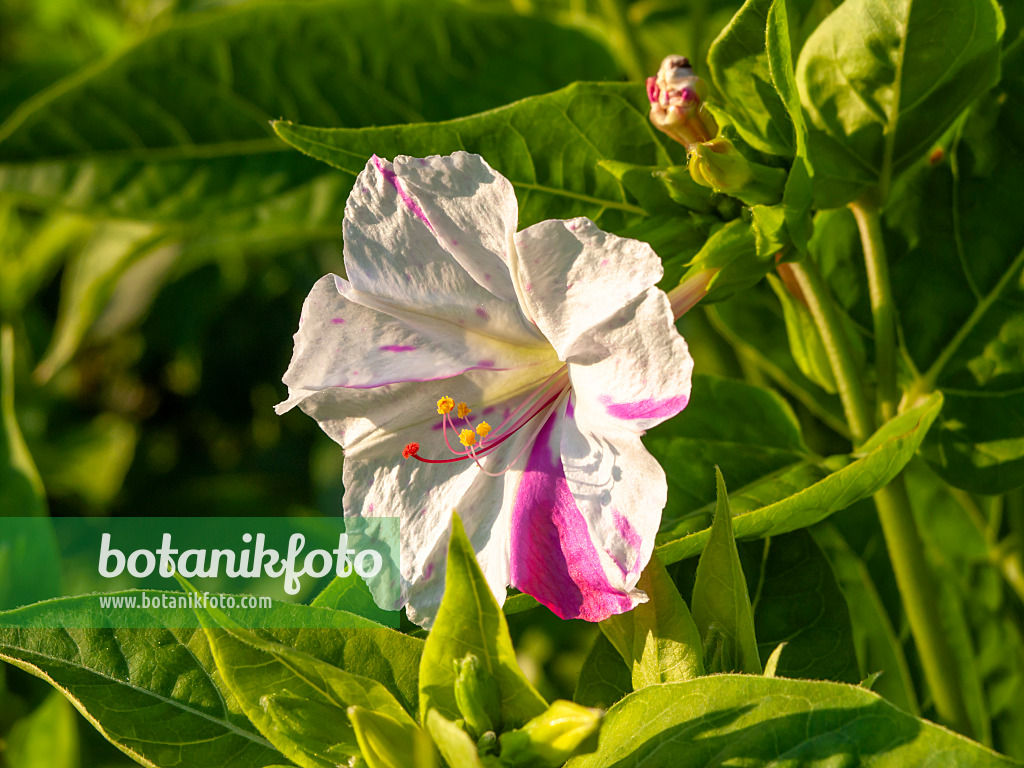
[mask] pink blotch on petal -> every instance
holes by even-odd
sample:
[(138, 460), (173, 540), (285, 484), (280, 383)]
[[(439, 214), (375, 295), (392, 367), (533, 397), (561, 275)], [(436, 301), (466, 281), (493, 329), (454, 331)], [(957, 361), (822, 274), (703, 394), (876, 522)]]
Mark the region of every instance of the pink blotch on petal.
[(386, 167), (382, 159), (375, 155), (372, 158), (372, 162), (385, 179), (396, 191), (402, 201), (411, 212), (420, 219), (433, 231), (433, 228), (422, 209), (413, 197), (403, 190), (399, 183), (397, 176), (393, 170)]
[(496, 363), (492, 360), (479, 360), (478, 363), (478, 367), (483, 368), (493, 368)]
[(477, 307), (475, 310), (476, 314), (481, 318), (485, 320), (489, 320), (489, 316), (485, 309), (481, 307)]
[(688, 395), (683, 395), (662, 399), (647, 399), (630, 403), (615, 403), (608, 395), (602, 395), (599, 399), (608, 414), (616, 418), (626, 420), (665, 419), (673, 416), (684, 410), (688, 403)]
[(416, 351), (417, 347), (408, 345), (385, 345), (379, 347), (379, 351), (398, 352)]
[(346, 322), (344, 318), (333, 318), (331, 321), (332, 324), (337, 325), (343, 324)]
[[(613, 510), (614, 521), (618, 534), (635, 553), (639, 553), (642, 545), (642, 537), (629, 520), (617, 510)], [(632, 567), (629, 571), (631, 573), (639, 569), (639, 558), (637, 557)], [(627, 564), (619, 562), (619, 566), (623, 573), (627, 573)]]
[(619, 591), (609, 583), (596, 548), (588, 532), (586, 523), (569, 488), (559, 457), (551, 454), (557, 413), (551, 416), (540, 432), (531, 450), (513, 507), (511, 542), (511, 578), (513, 586), (532, 595), (561, 618), (597, 621), (629, 610), (634, 606), (631, 597)]

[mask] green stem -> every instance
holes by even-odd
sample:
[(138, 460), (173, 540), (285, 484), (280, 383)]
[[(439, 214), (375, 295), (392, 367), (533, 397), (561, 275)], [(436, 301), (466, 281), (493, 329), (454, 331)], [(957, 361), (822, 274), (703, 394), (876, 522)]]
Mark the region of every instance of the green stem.
[[(939, 719), (962, 733), (971, 735), (972, 727), (960, 686), (956, 660), (949, 645), (936, 598), (938, 590), (914, 516), (904, 477), (900, 475), (874, 495), (874, 499), (904, 608)], [(879, 212), (876, 207), (853, 202), (850, 207), (858, 224), (868, 277), (874, 328), (879, 401), (883, 423), (896, 415), (898, 404), (896, 372), (896, 336), (895, 311)]]
[(643, 80), (647, 74), (644, 62), (644, 56), (634, 27), (628, 17), (624, 0), (601, 0), (601, 7), (613, 42), (619, 50), (623, 65), (631, 80)]
[[(962, 733), (971, 734), (971, 725), (960, 689), (955, 659), (947, 642), (936, 599), (938, 591), (929, 565), (924, 556), (924, 545), (914, 519), (903, 476), (899, 475), (887, 486), (876, 493), (874, 498), (899, 589), (939, 719)], [(792, 266), (828, 354), (855, 445), (865, 441), (873, 430), (873, 421), (847, 337), (841, 324), (836, 306), (814, 262), (808, 257)], [(874, 249), (882, 271), (885, 275), (884, 250)], [(883, 289), (882, 295), (892, 295)]]
[(896, 415), (897, 404), (895, 315), (888, 266), (878, 209), (851, 202), (850, 206), (859, 228), (867, 271), (874, 329), (876, 365), (881, 413), (883, 422), (888, 421)]
[(973, 730), (963, 697), (955, 658), (949, 645), (936, 598), (938, 590), (931, 568), (924, 555), (924, 546), (914, 518), (902, 473), (874, 495), (874, 499), (899, 590), (927, 683), (931, 692), (938, 719), (961, 733), (970, 736)]
[(816, 265), (810, 258), (790, 264), (820, 334), (836, 379), (838, 390), (854, 444), (859, 446), (873, 433), (873, 422), (853, 355), (834, 302)]

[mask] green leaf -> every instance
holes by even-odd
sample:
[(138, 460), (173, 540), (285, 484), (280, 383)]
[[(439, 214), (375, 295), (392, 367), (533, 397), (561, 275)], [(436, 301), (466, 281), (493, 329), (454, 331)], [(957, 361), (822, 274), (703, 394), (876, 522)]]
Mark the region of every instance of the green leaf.
[(779, 279), (769, 275), (767, 281), (782, 306), (791, 355), (801, 372), (810, 380), (830, 394), (837, 394), (836, 384), (828, 354), (813, 318), (807, 306), (793, 296), (789, 292)]
[(22, 436), (15, 408), (15, 339), (12, 327), (4, 325), (0, 329), (0, 521), (0, 610), (53, 597), (60, 593), (61, 575), (61, 562), (55, 533), (47, 521), (46, 535), (40, 537), (38, 521), (21, 519), (47, 516), (47, 503), (44, 489), (35, 465)]
[(946, 397), (946, 406), (924, 449), (925, 457), (948, 483), (973, 492), (993, 495), (1024, 485), (1024, 360), (1024, 323), (1020, 309), (1024, 302), (1024, 219), (1020, 215), (1024, 194), (1019, 182), (1024, 171), (1024, 150), (1019, 139), (1024, 118), (1024, 48), (1018, 45), (1005, 62), (1005, 81), (976, 107), (949, 147), (949, 163), (923, 164), (904, 176), (886, 213), (887, 242), (904, 243), (904, 254), (891, 265), (894, 301), (899, 310), (907, 354), (921, 374), (914, 388), (924, 392), (937, 387)]
[(643, 165), (673, 165), (683, 160), (683, 147), (664, 145), (647, 119), (648, 103), (642, 91), (634, 85), (578, 83), (553, 93), (531, 98), (481, 114), (442, 123), (361, 129), (321, 129), (284, 122), (273, 123), (276, 133), (295, 148), (354, 177), (363, 170), (370, 155), (375, 153), (381, 156), (447, 154), (460, 149), (480, 154), (513, 183), (519, 201), (519, 228), (547, 219), (586, 215), (606, 229), (612, 230), (645, 214), (614, 175), (595, 169), (600, 161), (617, 159)]
[(708, 669), (713, 672), (736, 671), (758, 674), (762, 671), (755, 635), (753, 615), (745, 577), (740, 562), (732, 527), (732, 515), (727, 492), (721, 471), (716, 468), (718, 492), (718, 502), (709, 538), (698, 563), (692, 601), (694, 621), (704, 643), (717, 630), (717, 641), (722, 643), (721, 667)]
[(840, 5), (810, 36), (799, 55), (796, 76), (808, 134), (807, 154), (812, 168), (816, 205), (820, 208), (839, 207), (873, 190), (878, 200), (885, 200), (892, 176), (926, 155), (933, 144), (967, 105), (998, 81), (1000, 58), (999, 42), (1005, 27), (1001, 12), (994, 0), (935, 0), (926, 3), (909, 0), (849, 0)]
[(708, 54), (708, 64), (713, 82), (722, 95), (725, 111), (744, 140), (758, 150), (775, 155), (792, 156), (794, 149), (793, 124), (772, 79), (766, 47), (766, 29), (767, 15), (772, 4), (772, 0), (747, 0), (713, 43)]
[(449, 766), (456, 766), (470, 768), (483, 768), (476, 745), (466, 732), (461, 729), (453, 722), (444, 717), (437, 709), (430, 709), (425, 716), (425, 724), (434, 744)]
[[(782, 306), (791, 355), (804, 376), (830, 394), (837, 392), (835, 379), (824, 343), (801, 293), (793, 294), (788, 286), (770, 274), (767, 281)], [(858, 328), (841, 309), (836, 308), (849, 343), (857, 369), (863, 369), (865, 362), (865, 350)], [(781, 264), (777, 266), (781, 276), (789, 265)]]
[(797, 30), (790, 23), (790, 4), (794, 0), (773, 0), (769, 6), (766, 23), (765, 53), (767, 61), (767, 67), (773, 84), (794, 127), (794, 148), (798, 153), (802, 151), (805, 141), (805, 131), (795, 72), (795, 53), (799, 52), (801, 41), (794, 40)]
[(597, 633), (593, 646), (583, 663), (573, 700), (584, 706), (607, 709), (632, 690), (631, 671), (615, 647), (603, 633)]
[(674, 215), (681, 214), (680, 207), (693, 211), (708, 213), (714, 210), (714, 196), (711, 190), (695, 182), (685, 166), (674, 166), (667, 168), (652, 166), (643, 166), (616, 160), (603, 160), (598, 163), (598, 167), (612, 174), (640, 204), (647, 212)]
[(789, 238), (786, 221), (786, 205), (756, 205), (751, 208), (752, 223), (756, 237), (756, 250), (759, 257), (765, 259), (774, 257), (782, 251), (789, 243)]
[(353, 673), (242, 628), (218, 609), (198, 607), (196, 611), (200, 618), (220, 677), (247, 717), (271, 743), (290, 759), (307, 768), (334, 768), (339, 763), (361, 754), (348, 713), (349, 707), (362, 707), (390, 717), (408, 734), (411, 744), (418, 727), (398, 701), (384, 686), (370, 678)]
[[(128, 629), (111, 627), (117, 611), (101, 609), (95, 595), (55, 600), (0, 614), (0, 658), (50, 683), (71, 700), (106, 738), (142, 765), (205, 768), (215, 765), (259, 768), (284, 762), (283, 755), (258, 733), (221, 680), (203, 631), (190, 629)], [(411, 711), (417, 706), (415, 672), (423, 642), (387, 629), (308, 629), (270, 630), (266, 636), (326, 663), (356, 670), (381, 682)], [(305, 612), (307, 626), (330, 627), (330, 611), (290, 605), (289, 610)], [(104, 629), (62, 629), (84, 615), (90, 615), (92, 625)], [(34, 629), (11, 629), (2, 626), (15, 615), (14, 626), (33, 625)]]
[[(815, 541), (828, 557), (834, 575), (842, 592), (851, 617), (855, 645), (861, 673), (865, 676), (881, 673), (871, 688), (900, 708), (915, 715), (920, 715), (920, 708), (902, 645), (890, 620), (868, 567), (831, 523), (824, 523), (810, 528)], [(874, 509), (868, 513), (874, 517)]]
[(355, 731), (362, 757), (370, 768), (428, 768), (434, 764), (432, 743), (419, 726), (411, 728), (380, 712), (370, 711), (354, 705), (348, 709), (349, 719)]
[(505, 619), (477, 563), (474, 551), (457, 516), (453, 516), (453, 524), (449, 547), (444, 597), (434, 624), (427, 638), (420, 664), (420, 719), (425, 722), (429, 711), (435, 709), (452, 722), (461, 717), (454, 691), (457, 674), (454, 662), (461, 660), (468, 654), (475, 654), (500, 689), (502, 729), (511, 729), (519, 726), (546, 709), (546, 702), (527, 680), (518, 666)]
[[(879, 429), (861, 448), (856, 458), (834, 457), (822, 463), (809, 461), (789, 467), (785, 472), (744, 489), (730, 498), (732, 506), (740, 508), (733, 521), (736, 538), (743, 539), (775, 535), (808, 526), (869, 496), (892, 480), (913, 456), (942, 408), (942, 395), (937, 392), (922, 404), (899, 415)], [(671, 531), (664, 531), (659, 537), (658, 553), (664, 562), (672, 563), (701, 552), (711, 533), (710, 528), (676, 538)]]
[(702, 301), (707, 302), (721, 301), (756, 284), (766, 274), (773, 264), (772, 253), (766, 256), (759, 254), (757, 246), (757, 234), (752, 222), (736, 218), (713, 231), (697, 254), (690, 260), (680, 282), (713, 269), (711, 280), (707, 288), (708, 294)]
[(15, 338), (13, 328), (4, 324), (0, 329), (0, 507), (6, 516), (45, 516), (47, 512), (45, 492), (34, 462), (28, 450), (18, 423), (15, 408)]
[(127, 269), (151, 252), (159, 243), (159, 236), (154, 225), (132, 222), (112, 222), (98, 225), (81, 251), (73, 257), (65, 270), (61, 290), (61, 297), (57, 320), (48, 350), (37, 368), (36, 376), (45, 381), (66, 364), (77, 351), (87, 333), (106, 305), (119, 279)]
[(636, 586), (648, 595), (648, 602), (637, 605), (632, 611), (610, 617), (600, 623), (601, 630), (631, 669), (632, 688), (636, 690), (649, 685), (687, 680), (704, 674), (701, 636), (686, 604), (658, 556), (653, 555)]
[(776, 675), (782, 677), (856, 683), (862, 679), (854, 644), (850, 613), (828, 561), (806, 529), (767, 539), (762, 543), (750, 543), (742, 548), (741, 555), (757, 554), (757, 559), (745, 560), (747, 574), (758, 573), (753, 600), (754, 621), (759, 651), (767, 669), (768, 659), (781, 643), (786, 646), (776, 664)]
[(649, 431), (644, 440), (645, 445), (663, 466), (673, 468), (668, 474), (669, 494), (662, 520), (662, 531), (668, 531), (692, 524), (704, 527), (710, 524), (710, 514), (705, 514), (705, 508), (714, 504), (716, 484), (714, 466), (719, 465), (737, 487), (743, 487), (811, 457), (803, 441), (795, 415), (783, 399), (774, 392), (738, 381), (699, 374), (693, 377), (691, 401), (694, 405), (675, 418)]
[(596, 753), (571, 760), (567, 768), (597, 768), (601, 766), (660, 768), (694, 768), (726, 764), (761, 765), (789, 763), (814, 768), (850, 763), (885, 768), (934, 763), (975, 768), (1009, 766), (1015, 763), (957, 734), (904, 713), (874, 693), (858, 687), (834, 683), (734, 675), (724, 675), (648, 688), (632, 694), (607, 712)]
[(7, 737), (4, 755), (8, 768), (79, 768), (79, 743), (76, 713), (67, 700), (56, 691), (49, 695), (37, 709), (28, 716), (15, 723)]
[[(281, 118), (320, 125), (357, 126), (449, 119), (557, 88), (576, 80), (617, 76), (617, 68), (607, 50), (584, 34), (538, 18), (486, 12), (443, 1), (425, 5), (403, 0), (329, 0), (325, 2), (257, 4), (189, 18), (148, 37), (116, 57), (74, 75), (25, 103), (0, 129), (0, 188), (43, 204), (55, 202), (107, 216), (188, 223), (241, 212), (231, 223), (240, 229), (274, 217), (280, 227), (317, 229), (340, 218), (347, 189), (339, 189), (316, 164), (298, 160), (273, 135), (268, 122)], [(543, 56), (545, 67), (529, 66)]]

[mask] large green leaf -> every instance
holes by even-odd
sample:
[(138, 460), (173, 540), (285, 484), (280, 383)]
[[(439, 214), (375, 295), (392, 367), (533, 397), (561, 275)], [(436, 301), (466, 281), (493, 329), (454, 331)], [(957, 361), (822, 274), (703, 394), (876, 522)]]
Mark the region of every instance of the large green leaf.
[(973, 768), (1008, 766), (1016, 764), (965, 738), (902, 712), (872, 692), (844, 684), (732, 675), (724, 675), (648, 688), (632, 694), (609, 710), (602, 728), (597, 752), (569, 761), (570, 768), (605, 767), (683, 768), (716, 765), (799, 765), (806, 768), (840, 765), (864, 765), (879, 768), (902, 768), (913, 765), (969, 766)]
[(775, 155), (792, 156), (795, 146), (793, 122), (772, 80), (766, 48), (767, 16), (773, 0), (747, 0), (713, 43), (708, 54), (708, 64), (712, 78), (723, 99), (726, 111), (743, 139), (757, 149)]
[(732, 516), (726, 487), (720, 470), (716, 469), (717, 491), (718, 500), (711, 531), (697, 566), (692, 601), (693, 617), (704, 646), (706, 667), (712, 672), (735, 671), (760, 674), (762, 670), (755, 635), (753, 613), (745, 577), (740, 562), (732, 527)]
[[(213, 764), (257, 768), (284, 762), (281, 754), (254, 729), (235, 699), (222, 684), (203, 631), (188, 629), (128, 629), (108, 628), (116, 613), (104, 611), (94, 596), (55, 600), (0, 614), (0, 623), (33, 624), (33, 629), (0, 628), (0, 658), (50, 682), (68, 698), (106, 738), (143, 765), (165, 768), (208, 768)], [(407, 709), (416, 710), (416, 668), (423, 642), (387, 629), (317, 629), (270, 630), (266, 636), (328, 664), (357, 671), (382, 683)], [(288, 610), (308, 613), (306, 624), (328, 627), (331, 611), (292, 606)], [(71, 615), (79, 619), (90, 614), (95, 625), (107, 629), (60, 629)]]
[(999, 42), (1005, 26), (1000, 9), (993, 0), (846, 0), (813, 32), (800, 53), (796, 75), (808, 136), (807, 154), (811, 164), (817, 208), (841, 207), (872, 189), (881, 200), (887, 196), (891, 176), (926, 155), (939, 137), (966, 106), (997, 81), (1000, 63)]
[(764, 663), (780, 643), (786, 643), (775, 671), (777, 676), (793, 678), (831, 680), (839, 682), (857, 683), (867, 675), (861, 675), (854, 645), (850, 613), (828, 561), (806, 529), (745, 545), (741, 550), (747, 574), (758, 573), (759, 577), (752, 581), (754, 621), (760, 657)]
[(919, 166), (901, 182), (887, 216), (889, 248), (900, 255), (892, 264), (892, 281), (907, 353), (922, 374), (917, 386), (925, 391), (937, 386), (947, 398), (942, 416), (925, 445), (925, 455), (947, 482), (977, 493), (994, 494), (1024, 485), (1024, 272), (1024, 219), (1020, 215), (1024, 194), (1020, 181), (1024, 168), (1024, 152), (1019, 141), (1024, 125), (1024, 49), (1019, 45), (1005, 63), (1006, 79), (978, 106), (950, 146), (950, 163)]
[(434, 709), (451, 722), (462, 717), (454, 692), (457, 675), (456, 663), (471, 653), (477, 657), (485, 673), (500, 690), (500, 716), (505, 730), (518, 727), (545, 710), (548, 705), (520, 670), (508, 631), (507, 623), (476, 560), (476, 556), (458, 517), (454, 516), (449, 546), (444, 598), (425, 644), (420, 664), (420, 720), (425, 722), (429, 711)]
[[(815, 541), (826, 554), (849, 610), (858, 660), (863, 677), (881, 673), (872, 688), (902, 709), (919, 716), (920, 708), (904, 651), (867, 566), (832, 524), (827, 522), (810, 529)], [(869, 513), (872, 518), (875, 513), (872, 508)]]
[[(734, 493), (730, 498), (736, 512), (733, 523), (737, 539), (754, 538), (784, 533), (808, 526), (869, 496), (892, 480), (914, 455), (942, 407), (942, 396), (938, 392), (920, 405), (901, 414), (886, 424), (865, 443), (855, 457), (836, 456), (823, 461), (810, 459), (796, 464)], [(658, 553), (664, 562), (671, 563), (700, 553), (711, 534), (710, 527), (680, 536), (667, 529), (659, 537)], [(680, 526), (680, 532), (692, 529), (692, 523)]]
[[(581, 79), (615, 76), (617, 68), (606, 49), (582, 33), (536, 18), (477, 11), (446, 2), (424, 5), (402, 0), (335, 0), (326, 2), (261, 4), (189, 18), (157, 33), (113, 59), (87, 69), (28, 101), (0, 127), (0, 189), (43, 203), (53, 202), (119, 217), (166, 221), (188, 221), (246, 209), (246, 215), (232, 223), (243, 228), (280, 213), (292, 229), (321, 226), (340, 214), (346, 191), (317, 178), (327, 175), (314, 164), (295, 158), (273, 135), (269, 122), (281, 118), (313, 124), (357, 126), (445, 119), (496, 106)], [(545, 67), (529, 66), (543, 56)]]
[(605, 634), (600, 633), (596, 636), (594, 644), (584, 661), (578, 680), (573, 700), (585, 706), (607, 709), (632, 690), (632, 674), (630, 668)]
[(279, 136), (302, 152), (356, 176), (374, 152), (380, 156), (446, 154), (460, 149), (478, 153), (515, 185), (519, 204), (520, 228), (545, 219), (586, 215), (606, 229), (618, 228), (645, 214), (613, 174), (597, 167), (601, 160), (620, 160), (649, 166), (679, 164), (685, 160), (683, 147), (662, 142), (649, 122), (647, 100), (637, 85), (577, 83), (554, 93), (529, 99), (478, 115), (441, 123), (364, 129), (321, 129), (281, 121), (273, 124)]
[(335, 768), (338, 764), (361, 756), (360, 746), (349, 716), (350, 708), (364, 708), (392, 718), (399, 728), (410, 735), (410, 744), (418, 727), (396, 698), (381, 683), (362, 675), (353, 673), (243, 628), (217, 609), (196, 608), (221, 679), (248, 718), (275, 747), (304, 768)]

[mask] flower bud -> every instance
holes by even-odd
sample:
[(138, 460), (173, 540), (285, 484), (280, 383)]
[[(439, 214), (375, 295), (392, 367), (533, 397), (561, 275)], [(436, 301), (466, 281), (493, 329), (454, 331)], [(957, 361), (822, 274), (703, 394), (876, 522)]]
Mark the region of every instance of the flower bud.
[(489, 732), (497, 729), (500, 719), (500, 693), (495, 679), (484, 671), (477, 656), (473, 654), (467, 654), (462, 660), (455, 662), (456, 678), (454, 689), (456, 703), (471, 735), (478, 738)]
[(531, 720), (521, 729), (503, 734), (500, 739), (502, 761), (514, 766), (541, 765), (555, 768), (562, 765), (575, 754), (592, 750), (596, 745), (596, 737), (603, 715), (601, 710), (589, 708), (564, 700), (556, 700), (545, 712)]
[(687, 58), (671, 54), (663, 60), (656, 77), (648, 77), (647, 82), (647, 91), (650, 104), (650, 119), (654, 126), (688, 148), (695, 144), (705, 142), (717, 135), (718, 126), (704, 105), (706, 89), (702, 81), (694, 74)]
[(688, 165), (692, 177), (697, 183), (741, 200), (748, 205), (772, 205), (781, 201), (786, 179), (786, 170), (748, 161), (728, 138), (720, 137), (710, 141), (692, 146)]

